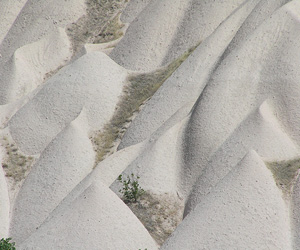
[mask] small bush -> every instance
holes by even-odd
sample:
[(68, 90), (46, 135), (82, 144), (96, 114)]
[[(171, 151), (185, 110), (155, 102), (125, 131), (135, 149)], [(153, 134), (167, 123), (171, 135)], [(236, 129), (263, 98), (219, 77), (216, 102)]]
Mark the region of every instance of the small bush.
[(139, 197), (143, 195), (145, 191), (141, 188), (138, 182), (138, 179), (141, 177), (137, 176), (135, 177), (133, 173), (132, 172), (131, 176), (127, 176), (127, 179), (123, 179), (123, 176), (119, 174), (118, 181), (123, 184), (123, 188), (118, 191), (123, 194), (123, 198), (124, 202), (136, 202)]
[(11, 238), (5, 238), (7, 239), (2, 238), (0, 241), (0, 250), (16, 250), (15, 245), (15, 243), (14, 242), (10, 242), (11, 240)]

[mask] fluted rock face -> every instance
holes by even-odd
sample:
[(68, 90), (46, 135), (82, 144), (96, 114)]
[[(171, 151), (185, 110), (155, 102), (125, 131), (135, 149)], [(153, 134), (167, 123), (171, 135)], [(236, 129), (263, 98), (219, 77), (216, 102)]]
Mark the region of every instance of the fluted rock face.
[[(14, 6), (9, 0), (0, 2), (0, 135), (2, 168), (0, 172), (0, 237), (12, 237), (19, 249), (159, 249), (295, 249), (300, 249), (299, 233), (300, 105), (300, 4), (298, 0), (239, 0), (217, 1), (175, 0), (88, 1), (42, 1), (18, 0)], [(120, 191), (124, 186), (117, 180), (119, 176), (138, 176), (138, 182), (145, 192), (135, 203), (123, 203)], [(101, 37), (105, 43), (84, 45), (91, 41), (101, 41)], [(120, 39), (108, 42), (109, 38), (122, 35)], [(103, 26), (94, 25), (99, 21)]]

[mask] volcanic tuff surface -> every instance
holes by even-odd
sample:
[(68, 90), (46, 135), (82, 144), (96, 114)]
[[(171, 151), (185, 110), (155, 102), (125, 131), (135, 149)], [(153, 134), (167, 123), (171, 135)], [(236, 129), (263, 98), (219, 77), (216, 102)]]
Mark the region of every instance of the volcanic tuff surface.
[[(300, 249), (300, 110), (300, 1), (276, 0), (80, 0), (16, 1), (1, 0), (0, 7), (0, 152), (2, 167), (0, 171), (0, 238), (12, 237), (18, 249), (125, 249), (129, 250), (148, 249), (178, 250), (207, 249)], [(138, 182), (145, 191), (136, 203), (123, 202), (118, 176), (132, 176), (139, 176)]]

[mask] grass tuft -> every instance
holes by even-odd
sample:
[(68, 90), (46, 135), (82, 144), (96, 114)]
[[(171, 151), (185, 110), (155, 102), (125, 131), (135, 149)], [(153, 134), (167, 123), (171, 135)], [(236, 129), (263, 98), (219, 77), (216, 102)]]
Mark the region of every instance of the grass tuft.
[(124, 87), (123, 94), (117, 106), (116, 111), (108, 124), (106, 124), (103, 130), (95, 132), (91, 139), (94, 145), (94, 148), (96, 152), (96, 157), (95, 166), (104, 159), (114, 145), (114, 143), (117, 139), (121, 139), (126, 130), (127, 125), (131, 122), (132, 117), (148, 99), (152, 97), (157, 90), (186, 59), (196, 48), (199, 44), (191, 48), (168, 65), (149, 73), (134, 74), (128, 77), (128, 84)]

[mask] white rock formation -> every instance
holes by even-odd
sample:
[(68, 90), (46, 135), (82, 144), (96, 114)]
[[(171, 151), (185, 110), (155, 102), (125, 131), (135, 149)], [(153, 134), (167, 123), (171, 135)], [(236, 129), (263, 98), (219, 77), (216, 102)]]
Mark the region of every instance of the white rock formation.
[[(5, 176), (5, 168), (0, 170), (0, 237), (12, 237), (19, 249), (158, 249), (151, 223), (158, 221), (153, 209), (175, 208), (179, 209), (165, 217), (183, 215), (181, 223), (170, 236), (160, 249), (300, 249), (299, 165), (287, 165), (300, 159), (300, 32), (300, 0), (202, 0), (147, 0), (115, 1), (108, 13), (118, 13), (117, 6), (121, 6), (121, 20), (129, 25), (123, 38), (103, 44), (84, 45), (83, 49), (74, 56), (74, 37), (70, 37), (69, 28), (80, 29), (81, 34), (114, 36), (113, 22), (107, 22), (104, 30), (85, 30), (90, 13), (84, 0), (50, 1), (16, 0), (14, 4), (7, 0), (0, 2), (0, 132), (6, 131), (16, 143), (18, 152), (33, 156), (37, 159), (19, 192), (16, 200), (9, 201), (12, 179)], [(96, 131), (105, 132), (112, 124), (110, 119), (120, 112), (121, 96), (130, 93), (125, 91), (130, 76), (148, 72), (143, 83), (148, 87), (147, 76), (154, 74), (197, 44), (196, 48), (188, 57), (168, 78), (153, 96), (144, 102), (139, 113), (130, 118), (124, 113), (126, 123), (112, 130), (122, 132), (129, 126), (124, 136), (107, 133), (111, 138), (98, 142), (109, 155), (100, 163), (96, 163), (96, 155), (90, 138)], [(148, 207), (150, 222), (140, 217), (143, 212), (134, 214), (121, 199), (119, 175), (127, 176), (132, 174), (139, 175), (139, 185), (147, 191), (148, 199), (135, 204), (140, 210), (150, 197), (156, 197), (155, 204)], [(280, 166), (277, 174), (271, 164)], [(74, 24), (86, 14), (80, 25)], [(5, 145), (1, 145), (1, 152), (5, 152)], [(107, 18), (105, 14), (94, 19)], [(281, 183), (283, 178), (289, 185)], [(163, 227), (166, 220), (160, 220)]]
[[(187, 59), (171, 76), (154, 95), (144, 108), (135, 119), (132, 124), (126, 132), (118, 149), (120, 149), (144, 140), (148, 137), (176, 112), (181, 108), (189, 103), (194, 104), (205, 87), (211, 75), (228, 45), (232, 40), (242, 24), (253, 9), (257, 1), (247, 1), (234, 13), (216, 29), (214, 33), (200, 44), (197, 48)], [(187, 111), (179, 117), (178, 121), (188, 114), (191, 109), (187, 109)]]
[(63, 209), (58, 208), (44, 224), (19, 247), (19, 249), (35, 249), (39, 250), (46, 249), (94, 249), (106, 250), (111, 249), (142, 249), (146, 247), (152, 250), (158, 249), (154, 241), (138, 219), (134, 215), (130, 210), (108, 187), (100, 182), (92, 184), (77, 194), (69, 204), (63, 204)]
[(256, 151), (264, 161), (271, 162), (280, 162), (289, 159), (300, 158), (300, 153), (299, 148), (280, 127), (267, 101), (265, 101), (256, 111), (251, 114), (241, 124), (220, 147), (217, 152), (213, 155), (195, 184), (191, 193), (185, 209), (185, 216), (191, 210), (232, 170), (250, 149), (252, 149)]
[(12, 2), (12, 1), (7, 0), (3, 0), (0, 4), (0, 21), (1, 25), (0, 36), (0, 43), (1, 45), (2, 41), (13, 24), (17, 17), (20, 12), (24, 6), (26, 4), (27, 0), (20, 0)]
[[(55, 30), (59, 27), (65, 28), (65, 27), (78, 19), (86, 13), (85, 0), (78, 0), (62, 1), (58, 0), (40, 1), (31, 0), (23, 1), (18, 0), (15, 6), (16, 8), (13, 12), (15, 21), (12, 22), (13, 17), (7, 18), (3, 17), (3, 26), (10, 26), (9, 30), (6, 34), (0, 46), (0, 50), (2, 55), (1, 66), (10, 58), (17, 49), (27, 44), (30, 44), (41, 39), (41, 38)], [(1, 10), (10, 9), (12, 8), (11, 4), (6, 1), (1, 1)]]
[(292, 249), (290, 238), (290, 228), (287, 208), (283, 200), (280, 192), (275, 183), (272, 175), (255, 151), (250, 151), (243, 159), (216, 187), (211, 193), (207, 195), (183, 221), (161, 249), (253, 249)]
[(107, 123), (113, 114), (127, 76), (127, 71), (115, 63), (106, 54), (99, 52), (92, 52), (83, 56), (79, 59), (61, 70), (45, 84), (39, 92), (23, 107), (14, 116), (9, 123), (10, 132), (21, 150), (29, 154), (33, 154), (40, 153), (57, 134), (67, 125), (78, 116), (82, 109), (85, 108), (89, 125), (94, 129), (101, 129), (105, 123)]
[[(152, 0), (130, 25), (124, 38), (112, 52), (110, 55), (116, 62), (128, 69), (143, 71), (151, 71), (158, 67), (170, 62), (190, 48), (209, 36), (219, 24), (227, 18), (244, 0), (233, 0), (225, 2), (223, 1), (213, 1), (177, 0)], [(213, 9), (216, 15), (210, 14)]]
[(293, 141), (298, 142), (299, 138), (298, 122), (300, 117), (298, 112), (299, 100), (293, 96), (300, 91), (298, 83), (299, 76), (295, 67), (300, 64), (298, 56), (299, 52), (298, 39), (291, 38), (298, 35), (295, 31), (300, 24), (297, 20), (296, 12), (300, 6), (298, 1), (292, 1), (276, 11), (270, 18), (259, 26), (248, 38), (243, 44), (231, 52), (218, 66), (194, 107), (191, 117), (186, 129), (185, 141), (186, 145), (185, 156), (186, 168), (193, 170), (193, 176), (188, 183), (194, 183), (194, 177), (199, 175), (208, 162), (210, 158), (233, 132), (239, 124), (265, 100), (270, 99), (277, 118), (283, 129)]
[[(140, 177), (139, 182), (142, 187), (146, 190), (156, 194), (163, 194), (167, 193), (175, 196), (182, 191), (180, 191), (180, 187), (181, 177), (180, 179), (182, 158), (180, 153), (181, 147), (179, 143), (180, 132), (182, 128), (183, 123), (179, 123), (169, 129), (157, 138), (154, 136), (147, 142), (143, 149), (135, 160), (131, 162), (122, 174), (128, 177), (132, 173)], [(120, 188), (120, 183), (117, 180), (111, 187), (116, 193)]]
[(129, 1), (128, 5), (126, 7), (123, 11), (121, 17), (121, 21), (125, 23), (131, 23), (140, 13), (152, 0), (131, 0), (133, 1)]
[(3, 76), (0, 81), (1, 90), (0, 95), (1, 104), (5, 104), (13, 102), (19, 99), (37, 88), (39, 84), (41, 84), (46, 77), (46, 74), (57, 69), (59, 67), (64, 65), (68, 61), (69, 61), (72, 55), (71, 44), (63, 28), (58, 28), (45, 37), (38, 41), (31, 44), (28, 44), (16, 50), (8, 62), (3, 66), (2, 71)]
[(33, 167), (21, 189), (16, 200), (11, 223), (10, 234), (17, 243), (21, 243), (35, 231), (73, 188), (92, 171), (94, 160), (94, 152), (90, 141), (87, 134), (87, 123), (84, 112), (79, 117), (68, 125), (48, 146), (41, 155), (38, 161)]

